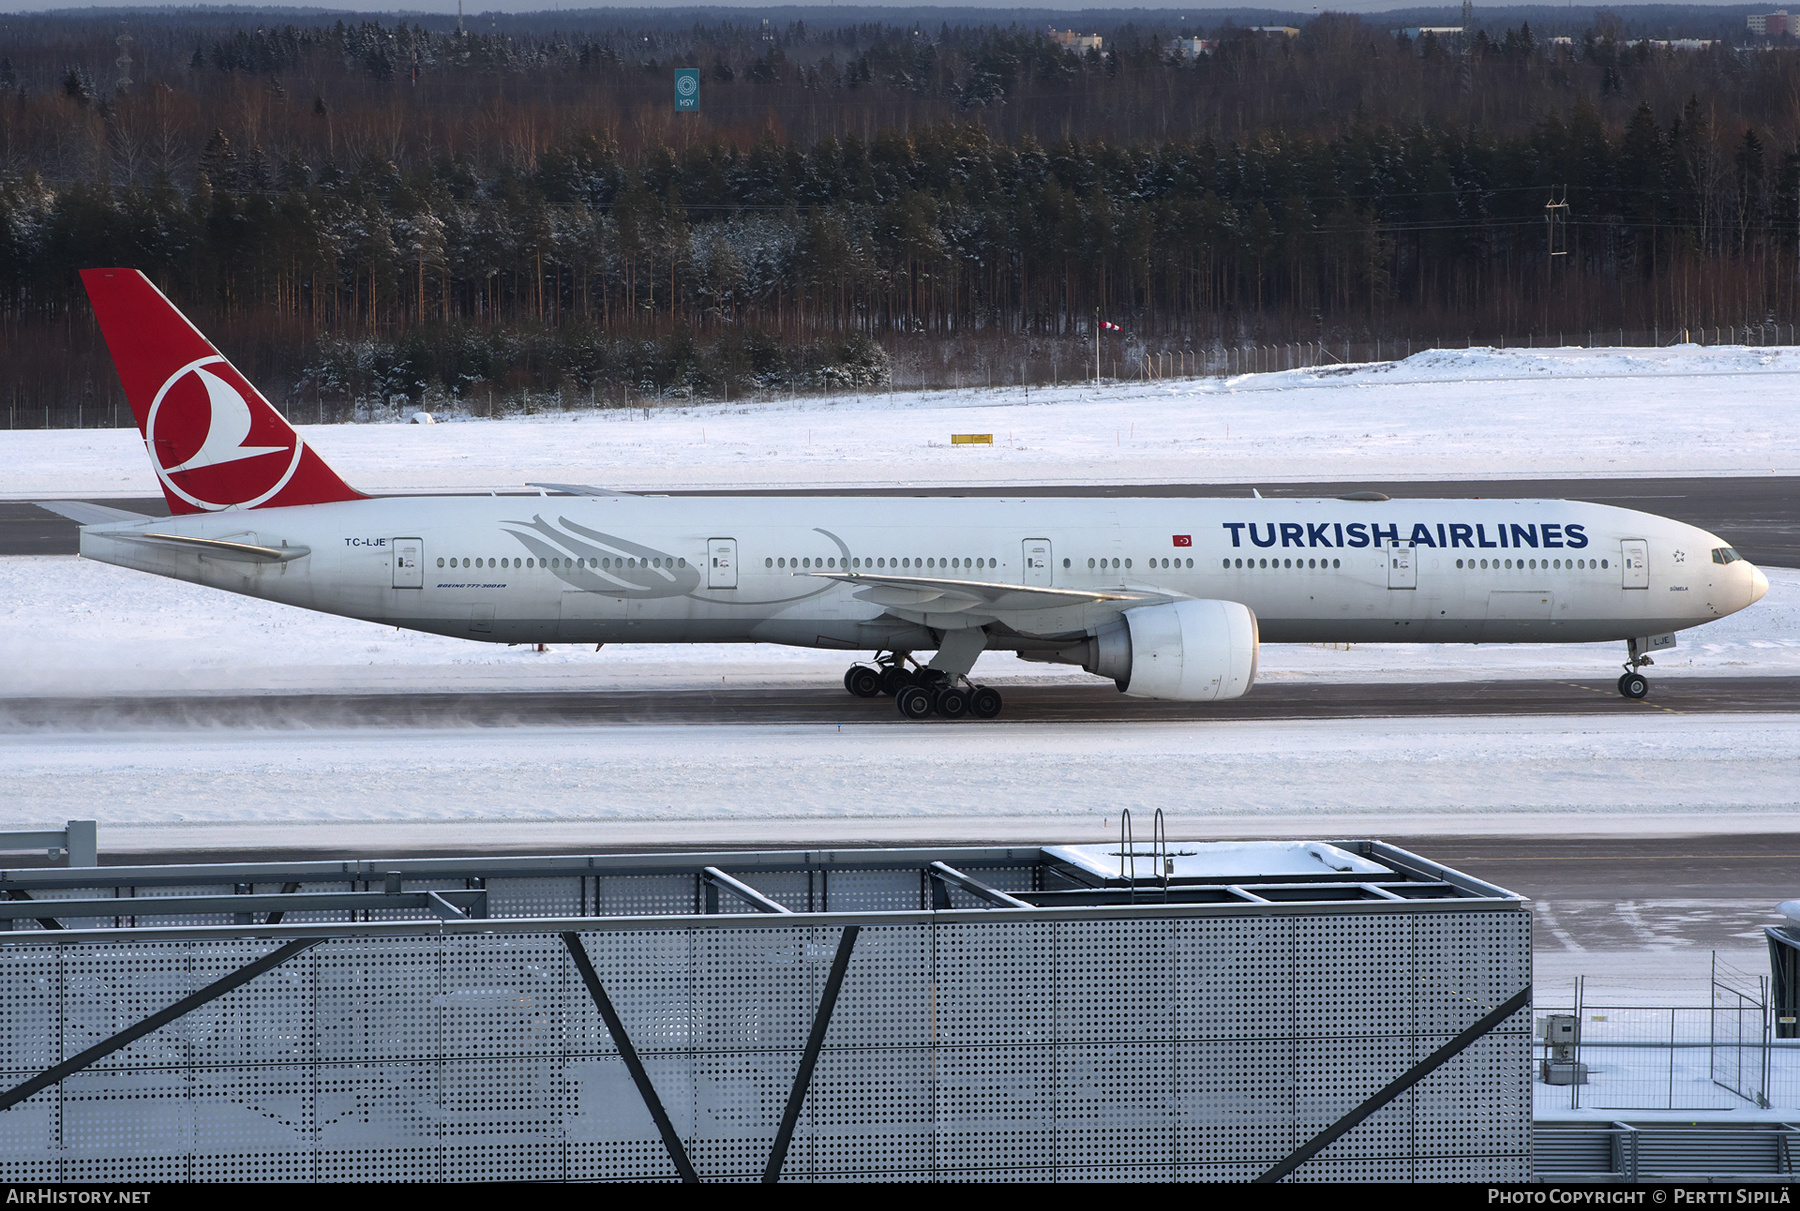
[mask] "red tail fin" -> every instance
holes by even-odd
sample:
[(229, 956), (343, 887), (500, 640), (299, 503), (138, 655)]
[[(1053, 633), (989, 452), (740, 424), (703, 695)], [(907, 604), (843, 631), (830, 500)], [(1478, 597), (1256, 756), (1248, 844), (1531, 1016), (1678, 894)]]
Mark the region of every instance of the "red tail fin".
[(302, 505), (363, 498), (344, 483), (262, 396), (138, 270), (84, 269), (81, 275), (128, 400), (172, 511), (177, 514), (226, 509)]

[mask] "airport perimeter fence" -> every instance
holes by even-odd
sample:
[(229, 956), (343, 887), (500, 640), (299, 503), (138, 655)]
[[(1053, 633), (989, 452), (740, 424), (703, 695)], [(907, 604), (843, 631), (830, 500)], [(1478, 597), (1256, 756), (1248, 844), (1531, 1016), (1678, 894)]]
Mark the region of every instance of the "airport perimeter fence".
[[(1546, 1084), (1540, 1070), (1534, 1104), (1539, 1118), (1566, 1110), (1647, 1111), (1800, 1110), (1800, 1039), (1775, 1039), (1767, 976), (1745, 972), (1714, 956), (1708, 1006), (1632, 1005), (1590, 989), (1585, 979), (1576, 978), (1566, 1008), (1544, 989), (1534, 1002), (1538, 1018), (1557, 1012), (1573, 1013), (1577, 1021), (1576, 1061), (1584, 1067), (1584, 1079), (1566, 1086)], [(1549, 1058), (1551, 1043), (1539, 1041), (1540, 1056)]]

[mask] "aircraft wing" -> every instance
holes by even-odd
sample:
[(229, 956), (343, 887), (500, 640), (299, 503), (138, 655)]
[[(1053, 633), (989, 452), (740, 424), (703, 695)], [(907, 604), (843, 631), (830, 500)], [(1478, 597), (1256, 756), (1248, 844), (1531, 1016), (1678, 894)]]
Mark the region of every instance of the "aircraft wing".
[(1166, 596), (1124, 591), (1089, 591), (951, 579), (871, 574), (863, 572), (816, 572), (804, 574), (857, 586), (856, 597), (883, 606), (939, 614), (954, 613), (973, 609), (983, 613), (1012, 613), (1065, 608), (1115, 602), (1120, 603), (1167, 600)]
[(108, 506), (81, 501), (35, 501), (37, 507), (62, 516), (81, 525), (86, 525), (153, 520), (150, 516)]

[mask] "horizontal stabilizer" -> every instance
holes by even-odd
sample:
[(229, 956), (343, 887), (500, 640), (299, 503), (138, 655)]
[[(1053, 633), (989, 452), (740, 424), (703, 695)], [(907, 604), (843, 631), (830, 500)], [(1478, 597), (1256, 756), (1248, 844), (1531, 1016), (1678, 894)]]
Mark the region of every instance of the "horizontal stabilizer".
[(66, 518), (81, 525), (89, 525), (154, 520), (151, 516), (103, 505), (80, 501), (32, 501), (38, 507)]
[(1060, 608), (1110, 602), (1167, 601), (1165, 596), (1119, 591), (1092, 591), (981, 582), (944, 578), (875, 575), (856, 572), (814, 572), (805, 574), (861, 587), (856, 597), (895, 608), (926, 609), (933, 613), (950, 613), (978, 607), (985, 612), (1003, 611), (1010, 612)]
[(530, 487), (578, 496), (607, 497), (636, 494), (590, 485), (555, 483), (534, 483), (526, 484)]

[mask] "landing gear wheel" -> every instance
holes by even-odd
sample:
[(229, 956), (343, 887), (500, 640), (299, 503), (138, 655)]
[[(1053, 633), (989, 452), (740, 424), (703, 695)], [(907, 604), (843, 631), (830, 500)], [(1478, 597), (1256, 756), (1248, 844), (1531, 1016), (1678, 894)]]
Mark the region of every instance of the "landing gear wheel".
[(904, 688), (913, 684), (912, 676), (904, 667), (897, 664), (890, 664), (882, 667), (879, 673), (878, 692), (892, 696), (896, 695)]
[(1619, 680), (1617, 684), (1619, 692), (1624, 696), (1631, 699), (1642, 699), (1647, 696), (1649, 689), (1649, 683), (1647, 678), (1638, 672), (1626, 672)]
[(978, 718), (989, 719), (997, 717), (1002, 710), (1002, 698), (997, 690), (985, 686), (976, 688), (970, 696), (969, 707), (971, 714)]
[(860, 698), (871, 698), (878, 695), (882, 688), (882, 676), (876, 669), (865, 665), (854, 665), (846, 673), (844, 679), (845, 687), (849, 693)]
[(937, 691), (934, 702), (934, 708), (939, 715), (949, 719), (961, 718), (971, 708), (968, 692), (955, 685), (948, 685)]
[(905, 685), (895, 695), (896, 708), (902, 717), (912, 720), (920, 720), (929, 716), (934, 710), (933, 696), (930, 692), (916, 685)]

